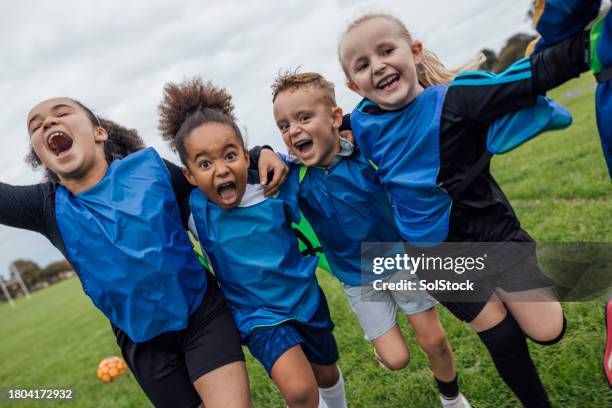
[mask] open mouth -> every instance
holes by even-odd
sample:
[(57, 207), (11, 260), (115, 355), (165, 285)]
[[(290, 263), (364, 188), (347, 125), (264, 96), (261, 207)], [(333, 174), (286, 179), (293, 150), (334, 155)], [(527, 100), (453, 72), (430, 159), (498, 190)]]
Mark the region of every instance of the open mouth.
[(295, 149), (299, 151), (302, 154), (306, 154), (310, 152), (312, 150), (313, 146), (313, 141), (311, 140), (306, 139), (304, 140), (298, 141), (298, 142), (294, 144)]
[(232, 204), (236, 201), (237, 197), (237, 193), (236, 184), (233, 182), (228, 182), (218, 186), (217, 191), (218, 195), (220, 198), (222, 203), (228, 205)]
[(47, 144), (52, 152), (55, 156), (59, 156), (66, 152), (70, 150), (73, 144), (73, 140), (69, 136), (64, 133), (59, 131), (55, 131), (47, 137)]
[(387, 89), (389, 88), (399, 80), (399, 74), (394, 74), (384, 78), (377, 84), (377, 88), (382, 90)]

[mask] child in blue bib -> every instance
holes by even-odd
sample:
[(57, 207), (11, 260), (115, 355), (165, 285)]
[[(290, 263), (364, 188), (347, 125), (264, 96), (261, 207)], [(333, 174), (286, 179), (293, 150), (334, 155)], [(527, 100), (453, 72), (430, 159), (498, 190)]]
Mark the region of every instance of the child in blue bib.
[(313, 227), (332, 272), (340, 281), (367, 339), (372, 342), (379, 360), (384, 367), (394, 370), (402, 369), (408, 364), (410, 353), (397, 322), (398, 310), (408, 318), (414, 330), (418, 343), (426, 353), (443, 400), (453, 402), (457, 407), (469, 405), (459, 390), (452, 351), (435, 309), (436, 301), (423, 290), (407, 291), (375, 290), (375, 280), (386, 281), (385, 277), (364, 273), (361, 266), (361, 242), (399, 243), (402, 239), (395, 225), (389, 198), (373, 167), (353, 145), (339, 135), (343, 111), (336, 104), (333, 84), (317, 73), (288, 73), (277, 78), (273, 86), (274, 115), (276, 123), (289, 150), (288, 161), (293, 162), (290, 171), (301, 170), (299, 201), (301, 210)]
[(196, 187), (191, 195), (192, 228), (209, 258), (239, 330), (242, 341), (262, 364), (277, 385), (289, 407), (318, 407), (319, 393), (329, 408), (346, 406), (342, 378), (336, 365), (338, 354), (332, 331), (333, 327), (326, 301), (316, 279), (317, 258), (301, 256), (291, 225), (301, 217), (297, 206), (297, 172), (290, 172), (289, 179), (275, 196), (265, 197), (262, 189), (256, 182), (258, 177), (248, 172), (249, 159), (240, 130), (234, 120), (231, 99), (227, 92), (197, 78), (180, 84), (167, 84), (161, 107), (160, 128), (164, 137), (177, 152), (185, 166), (184, 175)]

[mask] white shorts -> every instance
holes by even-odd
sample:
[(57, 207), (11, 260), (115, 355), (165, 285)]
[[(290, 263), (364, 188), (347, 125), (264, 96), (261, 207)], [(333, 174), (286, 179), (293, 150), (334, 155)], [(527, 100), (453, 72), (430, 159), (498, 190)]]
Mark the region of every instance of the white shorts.
[(365, 339), (371, 341), (381, 336), (393, 328), (396, 324), (398, 308), (404, 314), (408, 316), (417, 314), (429, 310), (439, 303), (424, 290), (405, 291), (375, 290), (371, 284), (362, 286), (352, 286), (341, 283), (347, 296), (352, 309), (356, 315), (365, 333)]

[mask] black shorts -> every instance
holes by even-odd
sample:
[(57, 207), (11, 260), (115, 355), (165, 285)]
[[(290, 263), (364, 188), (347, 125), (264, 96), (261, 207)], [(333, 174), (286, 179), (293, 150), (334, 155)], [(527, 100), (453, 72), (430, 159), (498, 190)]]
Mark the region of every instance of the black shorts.
[(215, 369), (233, 362), (245, 360), (236, 326), (215, 278), (209, 275), (206, 294), (200, 306), (189, 319), (188, 327), (179, 331), (164, 333), (148, 341), (141, 343), (135, 343), (121, 330), (113, 326), (119, 347), (132, 373), (147, 396), (156, 407), (188, 408), (198, 407), (202, 402), (193, 385), (198, 378)]
[[(554, 282), (541, 272), (537, 260), (535, 241), (524, 230), (520, 229), (509, 242), (516, 242), (521, 244), (521, 257), (513, 262), (504, 259), (502, 254), (500, 259), (496, 261), (500, 266), (494, 269), (493, 273), (476, 281), (475, 286), (476, 290), (469, 293), (454, 292), (451, 299), (434, 292), (429, 293), (434, 297), (454, 315), (461, 320), (469, 322), (475, 319), (487, 303), (486, 301), (492, 296), (496, 288), (500, 288), (508, 292), (519, 292), (544, 288), (553, 286)], [(529, 248), (528, 252), (524, 248)], [(463, 296), (466, 300), (462, 301)]]

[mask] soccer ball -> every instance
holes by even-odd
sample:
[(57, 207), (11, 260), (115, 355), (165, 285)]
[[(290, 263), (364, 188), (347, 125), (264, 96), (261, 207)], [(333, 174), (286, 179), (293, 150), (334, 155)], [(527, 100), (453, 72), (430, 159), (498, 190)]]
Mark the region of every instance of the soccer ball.
[(100, 361), (96, 374), (99, 380), (103, 383), (107, 383), (124, 374), (127, 369), (127, 365), (123, 358), (115, 356), (104, 358), (101, 362)]

